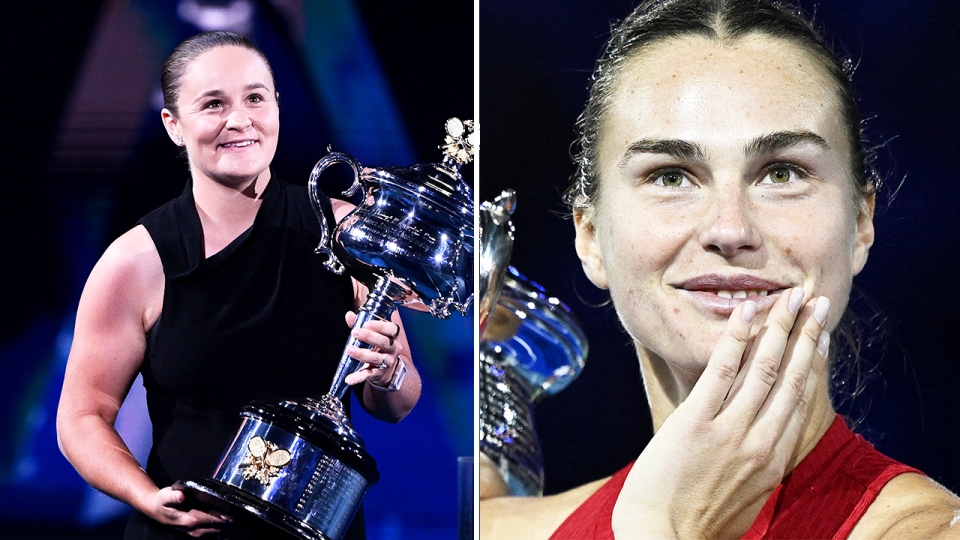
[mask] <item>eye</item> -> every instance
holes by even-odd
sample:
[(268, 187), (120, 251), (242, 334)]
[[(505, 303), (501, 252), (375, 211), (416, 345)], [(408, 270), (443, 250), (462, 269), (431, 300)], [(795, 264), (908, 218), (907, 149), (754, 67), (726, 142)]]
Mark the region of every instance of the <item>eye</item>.
[(785, 183), (790, 181), (793, 173), (789, 169), (783, 168), (772, 169), (768, 175), (768, 178), (774, 183)]
[(671, 188), (692, 187), (692, 183), (684, 172), (679, 170), (662, 170), (654, 173), (651, 178), (653, 184), (665, 187)]
[(222, 102), (219, 100), (210, 100), (212, 101), (208, 102), (204, 105), (204, 109), (216, 109), (222, 107)]
[(767, 184), (780, 185), (795, 182), (804, 176), (803, 171), (795, 167), (784, 164), (778, 164), (768, 168), (765, 174), (758, 183), (761, 184)]
[(259, 94), (252, 94), (252, 95), (248, 97), (248, 101), (255, 103), (259, 103), (263, 101), (263, 97)]

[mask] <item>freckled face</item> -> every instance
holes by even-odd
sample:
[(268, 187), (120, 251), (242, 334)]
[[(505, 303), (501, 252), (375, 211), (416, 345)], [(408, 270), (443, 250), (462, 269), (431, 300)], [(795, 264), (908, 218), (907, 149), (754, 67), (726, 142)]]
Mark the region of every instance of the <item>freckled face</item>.
[(235, 185), (254, 179), (268, 168), (275, 154), (279, 129), (279, 112), (273, 79), (267, 66), (261, 57), (254, 52), (241, 47), (225, 46), (207, 51), (192, 61), (184, 72), (177, 104), (179, 114), (177, 118), (165, 115), (164, 120), (171, 137), (182, 136), (190, 161), (191, 172), (194, 178), (206, 177), (218, 182)]
[(782, 290), (801, 285), (809, 298), (824, 294), (834, 303), (826, 328), (833, 329), (846, 305), (853, 276), (861, 270), (874, 235), (870, 218), (860, 219), (861, 201), (854, 196), (849, 167), (850, 151), (836, 98), (826, 75), (807, 53), (784, 41), (750, 35), (728, 46), (695, 37), (662, 41), (631, 59), (622, 67), (601, 127), (598, 146), (600, 182), (598, 199), (577, 220), (577, 247), (588, 276), (599, 286), (608, 288), (622, 322), (640, 348), (666, 360), (670, 366), (698, 375), (706, 363), (733, 308), (748, 297), (758, 303), (761, 320)]

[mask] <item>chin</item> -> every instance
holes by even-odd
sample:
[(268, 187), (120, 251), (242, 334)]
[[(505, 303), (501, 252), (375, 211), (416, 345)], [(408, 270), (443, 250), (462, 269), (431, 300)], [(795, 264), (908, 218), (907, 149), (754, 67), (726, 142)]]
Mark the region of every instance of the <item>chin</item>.
[(265, 172), (268, 168), (256, 166), (258, 167), (245, 167), (222, 171), (218, 176), (225, 179), (231, 183), (241, 183), (256, 178)]

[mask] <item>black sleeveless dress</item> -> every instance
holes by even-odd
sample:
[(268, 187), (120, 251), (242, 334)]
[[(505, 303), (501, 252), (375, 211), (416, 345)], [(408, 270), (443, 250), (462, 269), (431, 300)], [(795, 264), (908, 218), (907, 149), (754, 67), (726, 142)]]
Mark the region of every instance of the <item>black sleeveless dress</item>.
[[(202, 229), (192, 193), (192, 182), (188, 182), (182, 195), (141, 219), (157, 248), (166, 278), (161, 316), (150, 331), (142, 370), (154, 440), (145, 470), (159, 487), (170, 486), (175, 480), (210, 477), (240, 424), (239, 408), (256, 399), (276, 400), (323, 396), (329, 387), (350, 332), (343, 315), (356, 306), (350, 277), (335, 275), (322, 267), (322, 258), (314, 253), (320, 237), (320, 225), (304, 187), (287, 185), (272, 177), (253, 225), (219, 253), (204, 260)], [(135, 511), (126, 530), (125, 539), (187, 538)], [(362, 511), (345, 537), (364, 538)], [(323, 197), (328, 224), (335, 223), (328, 198)]]

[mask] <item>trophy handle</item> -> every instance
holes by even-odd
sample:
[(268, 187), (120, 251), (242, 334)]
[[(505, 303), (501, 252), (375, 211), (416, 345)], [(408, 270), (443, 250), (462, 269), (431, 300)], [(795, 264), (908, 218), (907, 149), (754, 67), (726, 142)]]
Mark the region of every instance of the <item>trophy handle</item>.
[[(472, 290), (466, 300), (462, 301), (458, 300), (458, 293), (462, 287), (459, 279), (452, 284), (452, 288), (447, 295), (433, 299), (428, 306), (430, 314), (435, 317), (442, 319), (450, 318), (454, 308), (462, 314), (460, 315), (466, 315), (474, 299), (474, 295)], [(466, 235), (464, 231), (460, 229), (458, 240), (453, 244), (456, 255), (455, 266), (459, 266), (463, 260), (465, 255), (464, 246), (472, 253), (472, 236)], [(466, 283), (467, 287), (472, 287), (472, 279)], [(470, 241), (470, 245), (465, 243)]]
[(341, 275), (344, 271), (344, 265), (335, 255), (332, 250), (330, 229), (324, 216), (318, 195), (317, 180), (326, 168), (335, 163), (346, 163), (354, 170), (354, 179), (352, 185), (342, 194), (348, 196), (353, 195), (361, 185), (359, 178), (361, 167), (358, 161), (349, 154), (332, 152), (317, 162), (311, 173), (308, 183), (308, 192), (315, 212), (321, 224), (321, 240), (314, 253), (324, 255), (328, 258), (324, 263), (325, 267), (336, 274)]

